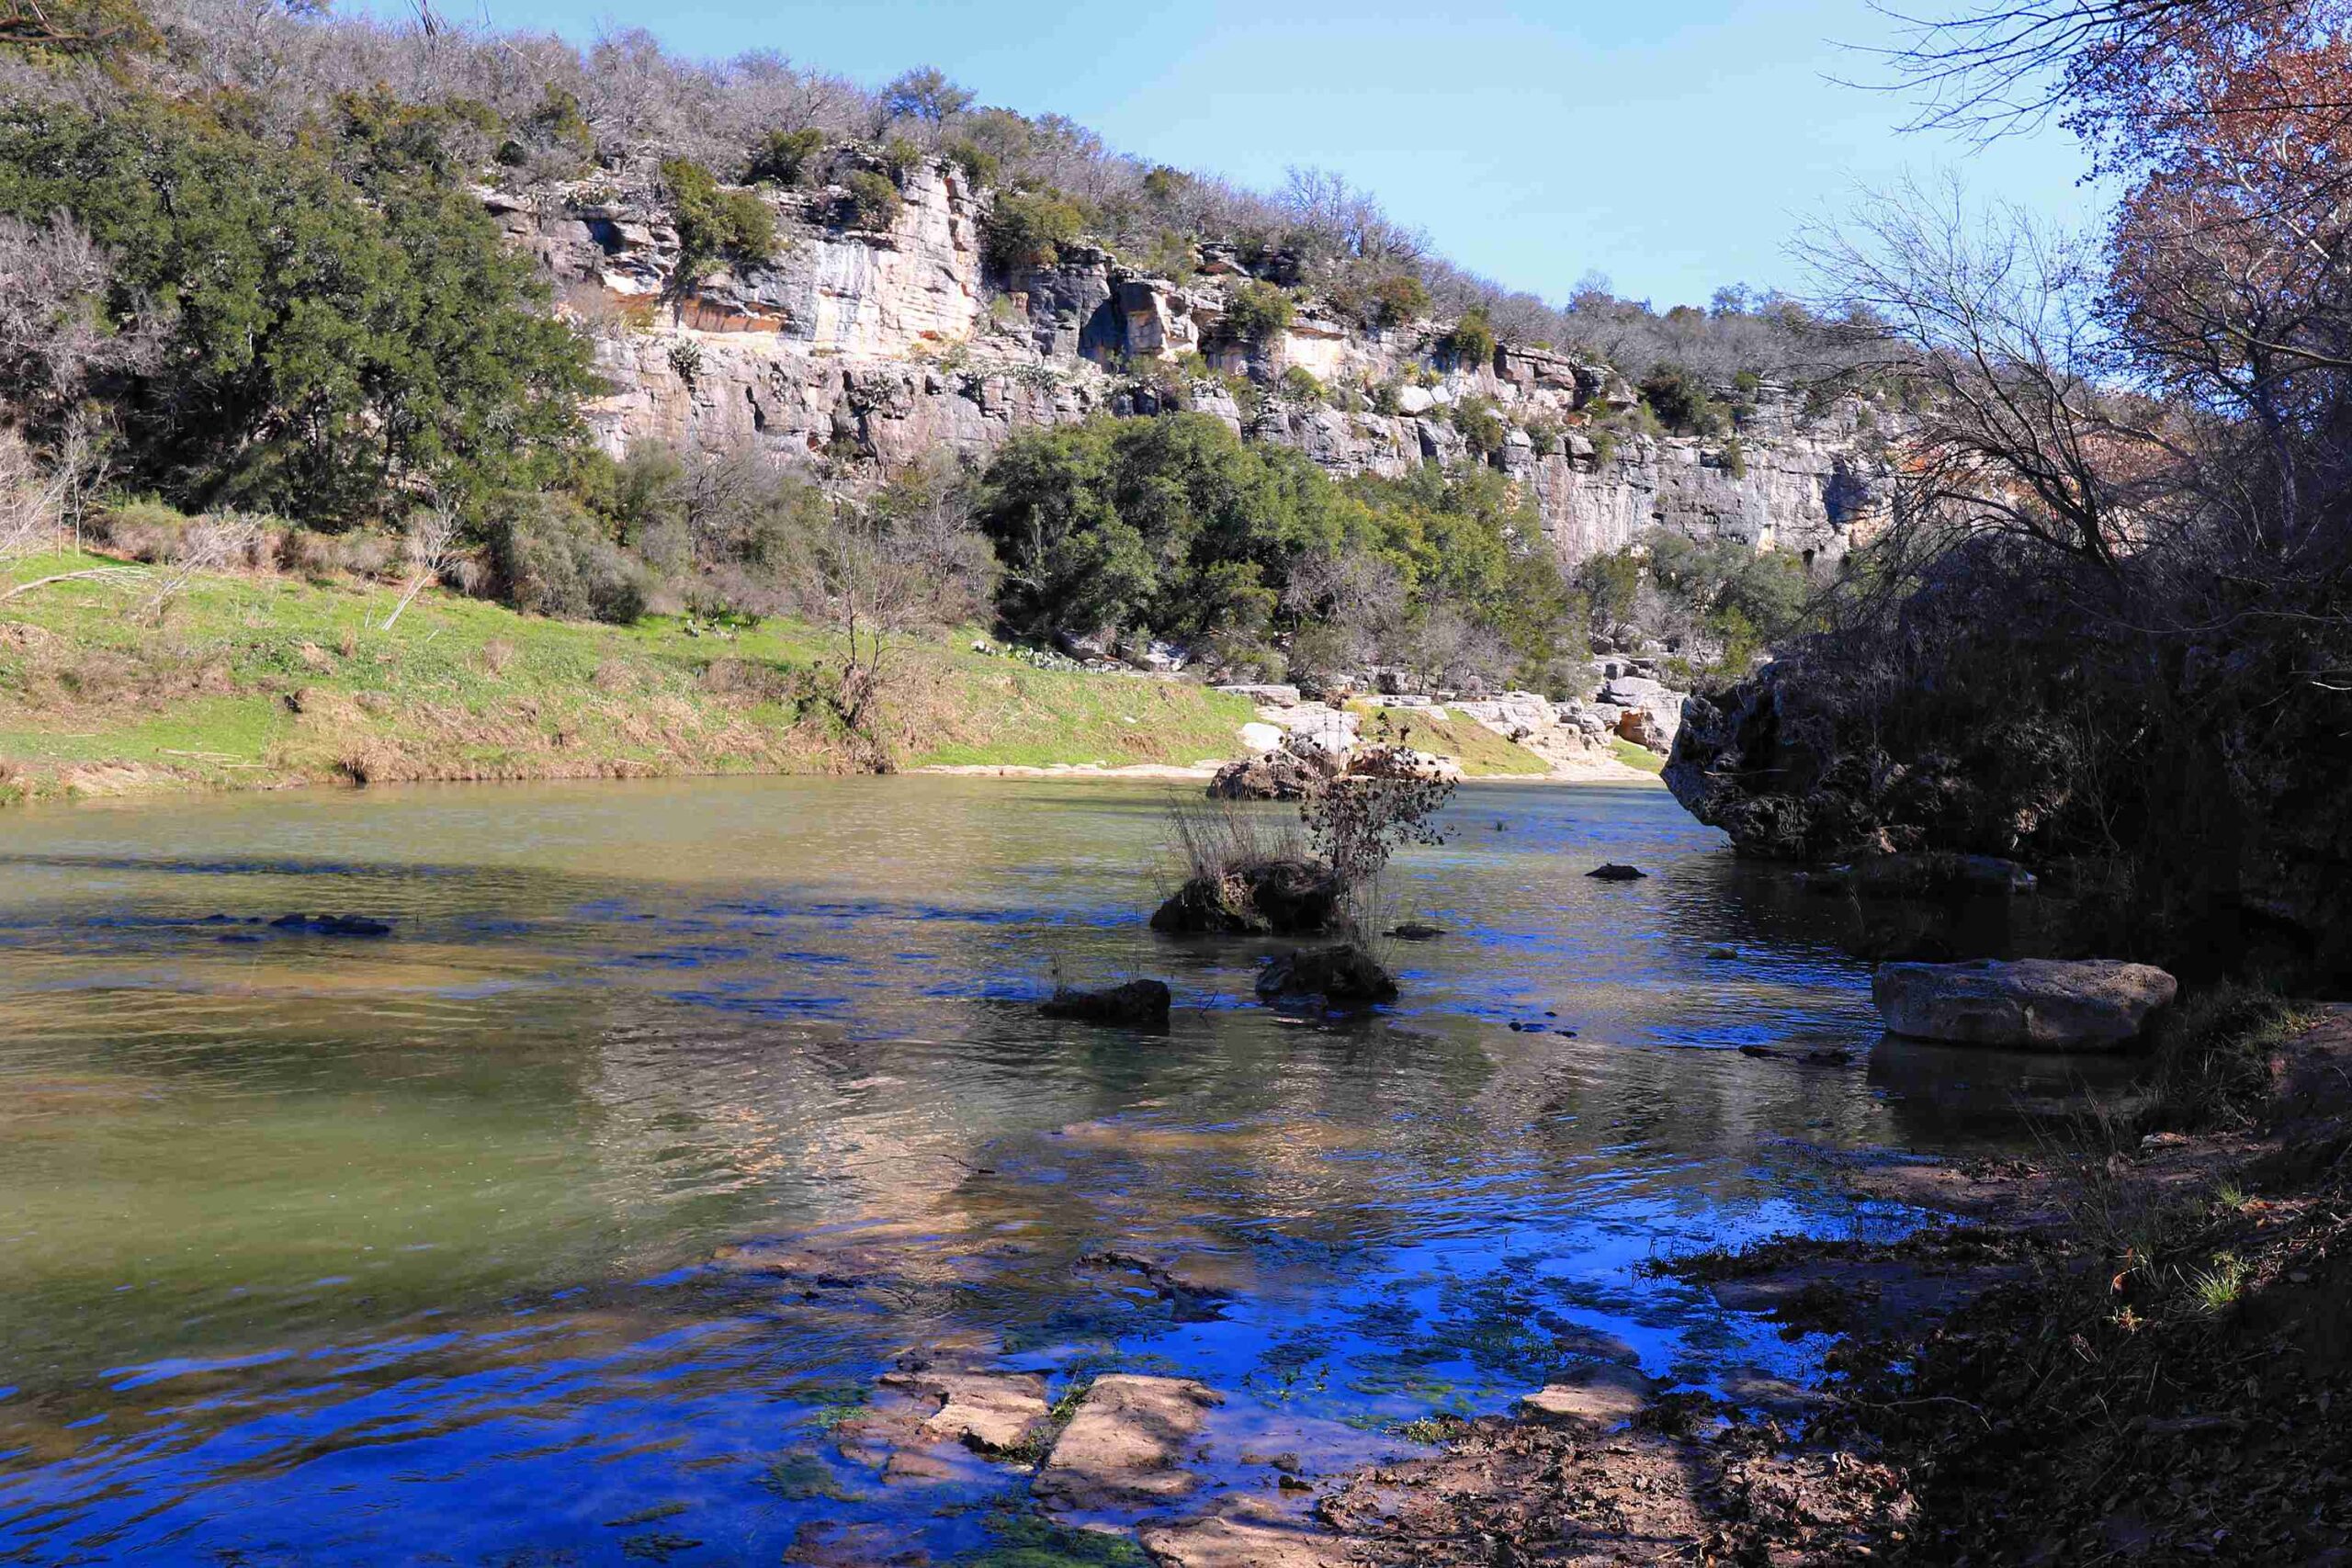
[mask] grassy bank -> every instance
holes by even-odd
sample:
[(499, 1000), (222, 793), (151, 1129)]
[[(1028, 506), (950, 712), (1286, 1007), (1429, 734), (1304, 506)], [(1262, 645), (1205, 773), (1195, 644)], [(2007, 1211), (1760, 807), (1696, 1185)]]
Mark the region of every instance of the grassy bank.
[(1424, 711), (1357, 703), (1350, 705), (1362, 716), (1362, 733), (1368, 739), (1381, 739), (1427, 753), (1457, 759), (1465, 777), (1524, 776), (1549, 773), (1549, 766), (1541, 757), (1472, 719), (1448, 714), (1441, 718)]
[[(204, 574), (159, 598), (169, 574), (152, 569), (47, 585), (0, 604), (0, 801), (303, 783), (842, 771), (862, 759), (822, 701), (831, 645), (820, 630), (784, 620), (719, 630), (658, 616), (624, 628), (528, 617), (492, 604), (428, 592), (385, 630), (400, 595), (388, 586), (266, 575)], [(1187, 764), (1233, 755), (1250, 705), (1193, 684), (1049, 671), (969, 650), (969, 634), (910, 640), (893, 656), (881, 733), (894, 764)], [(47, 575), (119, 567), (96, 557), (52, 556), (0, 567), (0, 592)]]

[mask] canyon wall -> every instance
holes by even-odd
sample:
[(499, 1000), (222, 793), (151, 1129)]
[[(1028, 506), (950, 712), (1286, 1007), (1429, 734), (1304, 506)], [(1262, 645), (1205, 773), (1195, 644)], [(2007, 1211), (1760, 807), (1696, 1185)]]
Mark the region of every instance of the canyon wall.
[[(1619, 547), (1653, 526), (1835, 560), (1877, 517), (1880, 468), (1861, 403), (1846, 399), (1807, 418), (1789, 396), (1766, 386), (1752, 392), (1736, 443), (1604, 431), (1601, 422), (1633, 408), (1635, 394), (1612, 370), (1544, 349), (1507, 344), (1478, 363), (1457, 364), (1430, 321), (1377, 329), (1337, 318), (1304, 290), (1293, 321), (1261, 343), (1238, 341), (1223, 322), (1231, 291), (1252, 275), (1228, 246), (1202, 245), (1185, 283), (1148, 276), (1091, 246), (1063, 246), (1055, 265), (997, 274), (985, 263), (986, 194), (952, 164), (930, 161), (899, 171), (903, 206), (886, 226), (865, 229), (843, 190), (763, 192), (776, 214), (779, 243), (769, 264), (720, 269), (682, 287), (679, 238), (651, 191), (573, 186), (535, 200), (482, 193), (512, 241), (530, 252), (554, 282), (562, 310), (590, 332), (609, 391), (587, 410), (596, 438), (616, 453), (641, 437), (718, 450), (748, 443), (852, 466), (895, 468), (940, 451), (980, 456), (1017, 427), (1185, 407), (1212, 414), (1250, 437), (1295, 446), (1333, 473), (1400, 474), (1431, 457), (1452, 462), (1471, 455), (1451, 412), (1466, 399), (1484, 400), (1502, 420), (1503, 442), (1487, 459), (1532, 491), (1550, 540), (1566, 561)], [(1288, 282), (1278, 256), (1257, 260), (1256, 274)]]

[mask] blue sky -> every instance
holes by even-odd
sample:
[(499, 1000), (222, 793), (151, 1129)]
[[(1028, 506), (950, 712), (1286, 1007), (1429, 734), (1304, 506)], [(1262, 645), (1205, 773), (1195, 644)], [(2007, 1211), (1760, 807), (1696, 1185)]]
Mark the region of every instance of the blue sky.
[(492, 24), (591, 38), (600, 26), (643, 27), (689, 55), (724, 56), (760, 47), (874, 85), (914, 64), (935, 64), (996, 106), (1067, 114), (1141, 157), (1272, 186), (1294, 163), (1339, 169), (1466, 267), (1558, 301), (1589, 269), (1607, 274), (1621, 295), (1700, 304), (1723, 282), (1801, 288), (1804, 278), (1784, 247), (1800, 220), (1850, 203), (1855, 187), (1957, 164), (1972, 190), (2071, 219), (2089, 211), (2076, 146), (2058, 130), (1980, 149), (1897, 131), (1909, 109), (1896, 96), (1834, 85), (1831, 76), (1871, 77), (1873, 62), (1842, 46), (1887, 43), (1891, 26), (1860, 0), (1752, 3), (1353, 4), (1319, 0), (984, 4), (882, 0), (822, 5), (775, 0), (609, 0), (595, 12), (546, 0), (485, 0)]

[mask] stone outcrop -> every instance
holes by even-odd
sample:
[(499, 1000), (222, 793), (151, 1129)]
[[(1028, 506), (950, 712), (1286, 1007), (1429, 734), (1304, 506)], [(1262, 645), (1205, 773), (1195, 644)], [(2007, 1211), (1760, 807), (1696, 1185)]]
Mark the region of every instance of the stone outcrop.
[(1255, 987), (1261, 999), (1276, 1004), (1318, 1003), (1334, 1013), (1354, 1011), (1396, 999), (1398, 993), (1394, 977), (1363, 950), (1350, 943), (1329, 948), (1278, 954), (1261, 970)]
[[(1192, 281), (1151, 276), (1090, 245), (1064, 246), (1054, 265), (995, 274), (985, 262), (984, 232), (990, 198), (951, 163), (919, 161), (898, 174), (903, 206), (885, 229), (859, 228), (844, 190), (761, 192), (778, 220), (774, 257), (681, 281), (678, 236), (655, 191), (582, 182), (542, 199), (481, 193), (511, 240), (548, 273), (562, 308), (591, 332), (610, 392), (586, 411), (596, 437), (615, 452), (641, 437), (718, 450), (749, 445), (870, 468), (897, 467), (939, 450), (982, 455), (1017, 427), (1192, 407), (1254, 437), (1295, 446), (1334, 473), (1395, 473), (1470, 455), (1451, 415), (1466, 399), (1483, 399), (1510, 421), (1506, 446), (1487, 457), (1535, 496), (1550, 542), (1567, 560), (1623, 545), (1652, 526), (1836, 558), (1877, 513), (1879, 483), (1861, 404), (1843, 401), (1812, 418), (1770, 388), (1758, 391), (1737, 443), (1623, 434), (1605, 455), (1588, 424), (1635, 400), (1616, 373), (1544, 348), (1505, 344), (1487, 361), (1459, 365), (1439, 346), (1440, 322), (1370, 328), (1330, 313), (1308, 288), (1291, 323), (1268, 343), (1241, 343), (1222, 326), (1230, 290), (1251, 275), (1298, 283), (1298, 261), (1277, 254), (1244, 265), (1230, 246), (1201, 245)], [(1289, 369), (1306, 370), (1328, 390), (1324, 398), (1289, 398), (1275, 383)], [(1256, 384), (1244, 400), (1218, 377), (1239, 373)]]
[(1151, 929), (1171, 934), (1316, 934), (1344, 925), (1344, 887), (1335, 871), (1317, 859), (1271, 859), (1192, 877), (1152, 915)]
[(2172, 1002), (2177, 990), (2174, 976), (2160, 968), (2112, 960), (1991, 960), (1955, 964), (1882, 964), (1872, 977), (1872, 997), (1890, 1032), (1912, 1038), (2019, 1049), (2095, 1049), (2125, 1044), (2140, 1036), (2153, 1014)]

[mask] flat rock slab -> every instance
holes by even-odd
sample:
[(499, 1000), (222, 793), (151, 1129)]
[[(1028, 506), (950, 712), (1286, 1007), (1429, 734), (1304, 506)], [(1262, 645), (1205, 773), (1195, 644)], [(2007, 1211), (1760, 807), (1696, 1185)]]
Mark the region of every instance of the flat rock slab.
[(1257, 1498), (1234, 1498), (1211, 1514), (1166, 1525), (1146, 1527), (1137, 1537), (1154, 1562), (1170, 1568), (1354, 1568), (1361, 1563), (1350, 1542), (1319, 1527), (1300, 1509)]
[(1097, 1379), (1052, 1450), (1035, 1483), (1035, 1494), (1051, 1508), (1071, 1511), (1130, 1510), (1162, 1506), (1190, 1494), (1197, 1480), (1184, 1463), (1210, 1409), (1222, 1402), (1222, 1396), (1193, 1380), (1113, 1373)]
[(1645, 1406), (1654, 1389), (1652, 1382), (1632, 1368), (1611, 1365), (1594, 1369), (1589, 1375), (1568, 1382), (1552, 1383), (1521, 1399), (1521, 1412), (1531, 1418), (1553, 1422), (1575, 1423), (1602, 1429), (1628, 1422)]
[(2113, 960), (1987, 960), (1955, 964), (1892, 963), (1880, 965), (1872, 978), (1872, 996), (1888, 1030), (1897, 1035), (1953, 1043), (2043, 1050), (2098, 1049), (2121, 1045), (2138, 1037), (2152, 1015), (2173, 1001), (2178, 988), (2173, 976), (2159, 968)]
[(888, 1373), (880, 1380), (887, 1386), (936, 1404), (922, 1424), (922, 1432), (936, 1440), (959, 1442), (978, 1453), (1000, 1455), (1022, 1450), (1046, 1429), (1049, 1415), (1043, 1379), (1035, 1374), (967, 1370), (928, 1370)]

